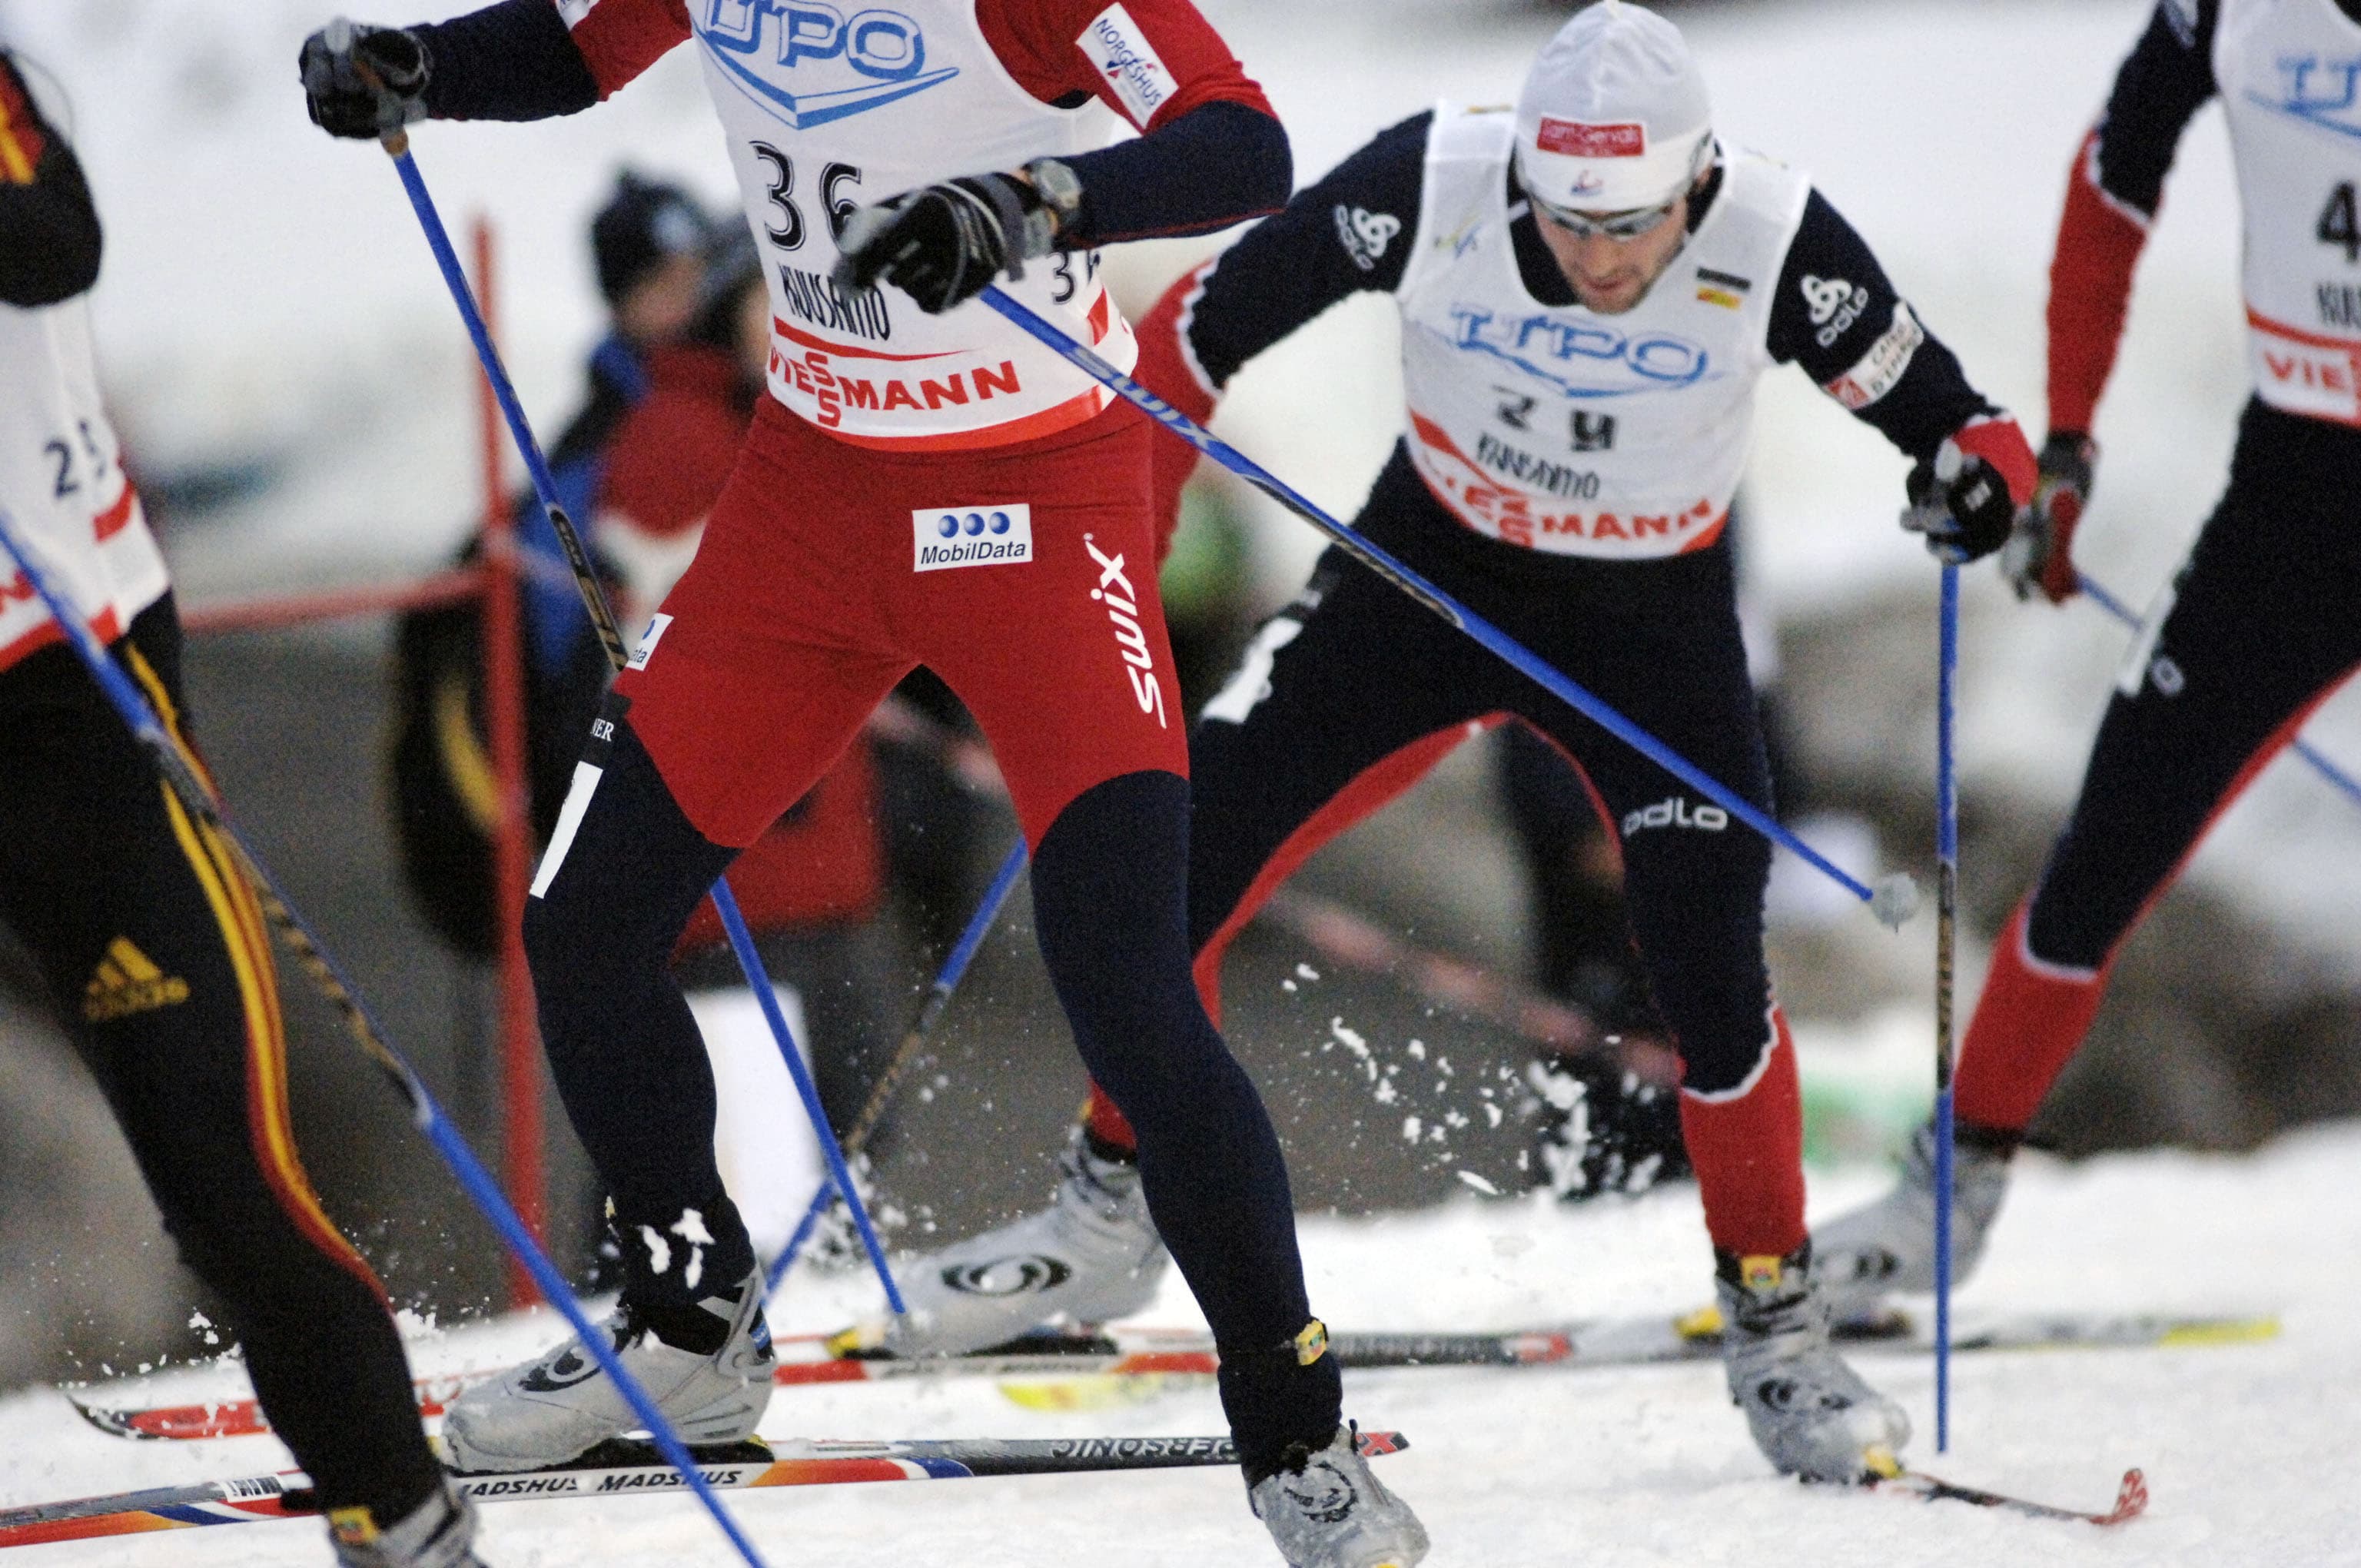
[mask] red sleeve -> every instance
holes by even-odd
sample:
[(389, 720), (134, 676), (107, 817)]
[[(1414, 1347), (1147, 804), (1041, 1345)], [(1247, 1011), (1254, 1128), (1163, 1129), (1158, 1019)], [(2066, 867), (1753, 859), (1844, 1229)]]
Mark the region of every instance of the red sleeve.
[(1230, 100), (1277, 118), (1259, 85), (1247, 75), (1223, 38), (1189, 0), (976, 0), (977, 21), (994, 53), (1021, 86), (1045, 104), (1084, 93), (1095, 96), (1143, 132), (1211, 102)]
[(2094, 155), (2098, 134), (2094, 131), (2077, 150), (2053, 258), (2048, 316), (2048, 429), (2088, 433), (2116, 355), (2127, 308), (2135, 269), (2148, 232), (2145, 217), (2113, 198), (2099, 185)]
[(730, 408), (711, 400), (657, 388), (627, 415), (609, 447), (600, 493), (601, 509), (618, 513), (644, 532), (660, 537), (675, 536), (704, 521), (718, 498), (742, 444), (746, 423)]
[[(1213, 266), (1210, 260), (1175, 280), (1137, 326), (1139, 353), (1132, 377), (1201, 426), (1211, 420), (1220, 395), (1197, 363), (1187, 334), (1188, 318), (1202, 291), (1203, 275)], [(1200, 459), (1196, 449), (1177, 437), (1160, 433), (1151, 441), (1151, 504), (1157, 541), (1156, 560), (1161, 565), (1179, 523), (1180, 491)]]
[(577, 0), (560, 7), (575, 44), (597, 83), (601, 101), (622, 88), (662, 56), (693, 34), (684, 0), (589, 0), (587, 5)]
[(0, 54), (0, 183), (31, 186), (49, 145), (42, 121), (12, 62)]

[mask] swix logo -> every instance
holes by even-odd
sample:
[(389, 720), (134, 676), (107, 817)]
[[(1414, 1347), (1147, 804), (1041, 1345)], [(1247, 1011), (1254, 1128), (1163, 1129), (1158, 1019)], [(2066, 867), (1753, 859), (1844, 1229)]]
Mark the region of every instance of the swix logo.
[[(857, 10), (850, 16), (824, 0), (703, 0), (705, 20), (696, 32), (711, 58), (790, 126), (807, 128), (875, 108), (956, 77), (957, 66), (926, 71), (927, 53), (920, 26), (908, 15), (881, 7)], [(793, 86), (774, 79), (783, 72), (793, 76)]]
[(1125, 556), (1119, 553), (1111, 557), (1096, 550), (1093, 534), (1084, 534), (1085, 550), (1101, 569), (1098, 583), (1088, 597), (1105, 605), (1120, 653), (1128, 667), (1126, 673), (1141, 712), (1154, 714), (1160, 728), (1169, 728), (1160, 683), (1157, 679), (1145, 630), (1138, 618), (1137, 596), (1126, 577)]
[(2361, 103), (2361, 59), (2324, 60), (2317, 55), (2281, 56), (2275, 61), (2282, 92), (2278, 98), (2250, 89), (2246, 96), (2258, 105), (2307, 122), (2343, 136), (2361, 138), (2361, 116), (2356, 114), (2356, 103)]
[(1536, 314), (1504, 319), (1489, 308), (1458, 304), (1450, 312), (1456, 327), (1455, 347), (1499, 358), (1554, 386), (1565, 397), (1579, 399), (1619, 397), (1689, 386), (1705, 378), (1711, 365), (1706, 347), (1659, 330), (1632, 336), (1598, 321)]
[(1710, 832), (1723, 831), (1729, 825), (1729, 815), (1723, 808), (1709, 805), (1692, 806), (1685, 797), (1675, 796), (1627, 813), (1621, 822), (1621, 833), (1627, 839), (1643, 830), (1658, 828), (1682, 828)]

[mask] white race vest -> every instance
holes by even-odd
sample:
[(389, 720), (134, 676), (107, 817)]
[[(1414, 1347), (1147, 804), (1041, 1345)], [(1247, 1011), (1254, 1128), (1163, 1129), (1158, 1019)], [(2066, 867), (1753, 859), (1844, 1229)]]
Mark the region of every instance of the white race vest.
[(2212, 62), (2228, 123), (2244, 213), (2243, 281), (2249, 322), (2251, 367), (2257, 396), (2288, 412), (2361, 426), (2361, 28), (2341, 13), (2333, 0), (2223, 0)]
[(1803, 175), (1754, 154), (1732, 153), (1712, 209), (1642, 302), (1620, 316), (1538, 303), (1522, 286), (1511, 242), (1505, 189), (1515, 124), (1510, 112), (1464, 109), (1439, 105), (1427, 148), (1420, 229), (1397, 301), (1401, 313), (1411, 455), (1433, 494), (1473, 530), (1505, 542), (1553, 553), (1617, 559), (1661, 557), (1704, 546), (1719, 533), (1746, 462), (1755, 383), (1771, 360), (1765, 345), (1773, 298), (1810, 188)]
[[(831, 284), (837, 226), (851, 209), (952, 177), (1016, 169), (1037, 158), (1065, 156), (1102, 144), (1112, 119), (1102, 107), (1060, 111), (1035, 99), (1014, 81), (991, 50), (968, 0), (895, 0), (894, 10), (820, 4), (816, 0), (688, 0), (697, 44), (768, 274), (774, 324), (768, 389), (788, 409), (842, 440), (906, 451), (993, 446), (1044, 435), (1092, 418), (1113, 395), (979, 302), (930, 317), (895, 287), (848, 297)], [(1099, 279), (1096, 255), (1073, 254), (1027, 262), (1023, 281), (1001, 286), (1123, 370), (1136, 362), (1136, 339)]]
[[(24, 310), (0, 302), (0, 508), (42, 558), (50, 579), (84, 615), (103, 641), (119, 638), (134, 616), (159, 599), (169, 587), (165, 566), (120, 461), (120, 448), (99, 398), (85, 298), (78, 297), (55, 305)], [(0, 551), (0, 669), (61, 635), (23, 574)], [(59, 124), (58, 110), (44, 103), (44, 115)]]

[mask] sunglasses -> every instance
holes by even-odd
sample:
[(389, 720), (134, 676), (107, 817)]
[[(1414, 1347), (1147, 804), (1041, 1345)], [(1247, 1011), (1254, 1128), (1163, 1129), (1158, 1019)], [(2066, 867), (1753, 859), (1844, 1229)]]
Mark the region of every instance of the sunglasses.
[(1556, 225), (1583, 239), (1602, 236), (1619, 241), (1632, 240), (1652, 232), (1668, 219), (1686, 192), (1658, 206), (1603, 214), (1586, 214), (1549, 203), (1529, 191), (1525, 192), (1534, 210)]

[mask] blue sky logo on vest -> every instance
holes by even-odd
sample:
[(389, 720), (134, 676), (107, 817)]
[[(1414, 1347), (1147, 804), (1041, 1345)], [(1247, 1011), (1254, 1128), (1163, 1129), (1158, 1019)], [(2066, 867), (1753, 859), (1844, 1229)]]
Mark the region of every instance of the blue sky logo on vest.
[(2330, 60), (2313, 54), (2282, 56), (2275, 61), (2282, 93), (2277, 97), (2249, 89), (2246, 97), (2257, 104), (2347, 137), (2361, 138), (2361, 114), (2356, 114), (2356, 99), (2361, 99), (2361, 58)]
[(884, 105), (955, 77), (957, 66), (928, 70), (923, 33), (915, 19), (898, 11), (869, 7), (850, 14), (824, 0), (703, 0), (705, 16), (696, 34), (711, 57), (768, 112), (796, 129), (808, 128)]
[(1712, 365), (1705, 346), (1660, 330), (1631, 335), (1601, 323), (1570, 320), (1544, 313), (1506, 318), (1488, 308), (1460, 304), (1450, 311), (1457, 330), (1451, 341), (1460, 350), (1496, 357), (1554, 387), (1569, 399), (1606, 399), (1679, 389), (1704, 379)]

